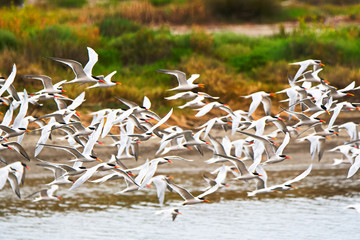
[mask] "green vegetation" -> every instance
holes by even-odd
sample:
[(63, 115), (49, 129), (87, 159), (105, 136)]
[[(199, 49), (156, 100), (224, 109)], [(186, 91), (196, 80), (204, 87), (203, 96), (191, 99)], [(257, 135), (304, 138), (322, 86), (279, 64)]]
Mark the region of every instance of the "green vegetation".
[[(18, 67), (17, 86), (22, 87), (26, 85), (29, 90), (41, 89), (41, 82), (21, 78), (23, 74), (41, 74), (48, 75), (56, 81), (66, 79), (71, 80), (74, 76), (69, 68), (61, 64), (44, 58), (53, 56), (73, 59), (85, 64), (88, 60), (86, 46), (94, 48), (99, 55), (99, 60), (93, 71), (94, 75), (107, 74), (116, 70), (113, 80), (123, 85), (107, 89), (93, 89), (87, 92), (87, 107), (94, 109), (102, 107), (115, 107), (118, 103), (113, 96), (120, 96), (140, 103), (145, 94), (153, 101), (153, 108), (165, 112), (171, 105), (175, 106), (179, 103), (167, 101), (165, 107), (163, 98), (171, 94), (165, 90), (177, 85), (175, 78), (155, 71), (160, 68), (181, 70), (188, 74), (199, 73), (201, 77), (198, 81), (205, 84), (207, 93), (217, 96), (235, 108), (239, 108), (246, 104), (239, 96), (245, 95), (258, 90), (275, 91), (286, 86), (288, 71), (292, 74), (297, 70), (287, 63), (307, 59), (322, 59), (327, 66), (320, 76), (340, 87), (360, 78), (360, 29), (356, 26), (348, 26), (335, 28), (322, 25), (314, 17), (311, 25), (302, 20), (299, 28), (289, 34), (282, 32), (275, 36), (253, 38), (232, 33), (209, 34), (194, 27), (191, 33), (175, 35), (165, 26), (155, 29), (141, 23), (152, 20), (156, 22), (179, 21), (185, 16), (202, 20), (203, 16), (194, 16), (200, 12), (205, 11), (200, 8), (191, 12), (183, 12), (175, 17), (172, 11), (189, 8), (189, 1), (177, 1), (176, 7), (172, 1), (156, 1), (156, 8), (148, 2), (140, 1), (128, 3), (118, 3), (114, 5), (108, 5), (67, 9), (44, 9), (40, 7), (28, 6), (21, 9), (14, 7), (0, 9), (0, 71), (4, 76), (8, 75), (14, 62)], [(86, 88), (75, 85), (66, 85), (71, 98)], [(193, 0), (191, 4), (199, 4), (202, 2)], [(140, 15), (145, 8), (148, 14)], [(294, 16), (303, 15), (300, 10)], [(170, 10), (165, 15), (164, 8)], [(136, 16), (135, 6), (139, 15)]]

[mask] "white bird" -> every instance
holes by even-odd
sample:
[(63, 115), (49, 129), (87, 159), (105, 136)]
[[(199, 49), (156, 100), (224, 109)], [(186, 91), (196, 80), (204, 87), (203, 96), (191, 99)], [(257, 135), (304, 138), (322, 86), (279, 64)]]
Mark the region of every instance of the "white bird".
[(278, 185), (268, 187), (272, 190), (277, 191), (286, 191), (290, 189), (294, 189), (295, 187), (292, 186), (292, 183), (297, 182), (303, 179), (309, 175), (312, 169), (312, 164), (310, 164), (310, 165), (306, 170), (296, 177), (292, 179), (285, 182), (285, 183)]
[(172, 183), (167, 179), (167, 184), (175, 191), (185, 200), (182, 204), (183, 205), (188, 205), (200, 203), (206, 202), (210, 202), (209, 200), (199, 197), (194, 197), (189, 191), (184, 188)]
[(65, 83), (96, 83), (100, 80), (99, 78), (92, 75), (92, 69), (95, 64), (98, 60), (98, 56), (96, 52), (91, 48), (87, 47), (89, 57), (89, 61), (88, 62), (83, 69), (82, 64), (74, 60), (53, 57), (49, 57), (47, 58), (64, 64), (69, 66), (73, 71), (76, 77), (72, 80)]
[(275, 163), (283, 161), (286, 159), (291, 159), (291, 157), (283, 154), (284, 149), (288, 144), (290, 140), (290, 134), (286, 133), (282, 143), (276, 151), (275, 150), (273, 144), (267, 139), (263, 137), (249, 133), (241, 131), (237, 131), (244, 134), (261, 141), (264, 145), (268, 158), (264, 163), (265, 164), (271, 163)]
[[(290, 65), (300, 65), (300, 67), (297, 72), (293, 79), (293, 81), (296, 81), (304, 72), (310, 65), (317, 66), (324, 66), (324, 64), (319, 60), (314, 60), (311, 59), (303, 61), (300, 62), (290, 63)], [(315, 71), (317, 70), (315, 69), (314, 69)]]
[(93, 88), (106, 88), (111, 87), (117, 85), (121, 85), (121, 83), (117, 82), (111, 82), (111, 79), (114, 74), (116, 74), (117, 71), (113, 71), (113, 72), (109, 74), (105, 77), (99, 77), (98, 75), (99, 81), (97, 83), (91, 86), (87, 87), (88, 89)]
[(50, 189), (43, 189), (39, 191), (35, 192), (31, 194), (24, 199), (27, 199), (33, 197), (36, 195), (38, 195), (38, 197), (34, 199), (33, 198), (33, 202), (35, 202), (43, 200), (60, 200), (63, 198), (53, 195), (54, 193), (59, 187), (58, 185), (52, 185)]
[(324, 149), (326, 137), (320, 136), (310, 135), (303, 138), (297, 140), (300, 142), (307, 140), (310, 142), (310, 148), (311, 160), (312, 158), (312, 161), (317, 153), (318, 159), (318, 161), (320, 161), (324, 152)]
[(191, 90), (198, 87), (203, 88), (204, 86), (204, 84), (193, 84), (193, 82), (201, 75), (197, 74), (192, 74), (190, 78), (188, 79), (186, 79), (186, 74), (183, 72), (176, 70), (171, 70), (159, 69), (156, 71), (161, 72), (167, 74), (173, 75), (177, 78), (179, 86), (176, 87), (169, 90), (170, 91), (178, 90), (183, 91)]
[(255, 111), (261, 102), (263, 105), (263, 107), (266, 115), (270, 115), (271, 113), (271, 108), (272, 104), (271, 103), (271, 99), (268, 97), (276, 95), (273, 93), (267, 93), (263, 91), (258, 92), (254, 93), (246, 96), (242, 96), (245, 98), (252, 98), (252, 102), (250, 105), (248, 113), (248, 116), (251, 116)]

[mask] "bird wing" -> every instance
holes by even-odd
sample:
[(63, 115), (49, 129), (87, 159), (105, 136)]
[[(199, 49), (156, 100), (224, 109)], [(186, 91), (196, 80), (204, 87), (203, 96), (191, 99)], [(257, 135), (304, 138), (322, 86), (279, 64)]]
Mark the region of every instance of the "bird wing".
[(151, 102), (149, 98), (145, 96), (144, 95), (143, 103), (143, 107), (147, 108), (145, 109), (150, 109), (151, 107)]
[(70, 67), (73, 71), (76, 77), (77, 78), (81, 78), (86, 77), (86, 73), (85, 73), (81, 63), (78, 62), (74, 60), (69, 59), (65, 59), (53, 57), (47, 57), (47, 58), (64, 64)]
[(344, 105), (341, 103), (337, 104), (336, 103), (336, 107), (333, 110), (333, 114), (328, 124), (328, 125), (327, 129), (331, 129), (333, 125), (334, 124), (336, 119), (338, 116)]
[(185, 200), (189, 200), (194, 199), (194, 196), (187, 190), (186, 189), (179, 186), (173, 183), (172, 183), (168, 180), (166, 180), (168, 185), (174, 190)]
[(212, 109), (217, 102), (213, 102), (209, 103), (205, 105), (201, 108), (200, 108), (199, 112), (195, 115), (195, 117), (199, 117), (203, 116), (211, 110), (212, 110)]
[(37, 80), (41, 80), (42, 83), (45, 89), (49, 89), (50, 90), (54, 89), (54, 87), (52, 83), (52, 79), (48, 76), (42, 75), (28, 75), (23, 77), (34, 79)]
[(13, 128), (19, 128), (21, 124), (21, 122), (24, 118), (27, 112), (28, 108), (28, 95), (25, 89), (24, 90), (24, 95), (22, 103), (19, 111), (18, 114), (15, 119), (13, 124)]
[(47, 147), (56, 148), (64, 150), (70, 153), (77, 158), (83, 158), (84, 156), (76, 149), (71, 147), (65, 146), (56, 145), (48, 144), (40, 144), (43, 145)]
[(69, 190), (73, 190), (79, 187), (93, 175), (100, 167), (104, 166), (104, 163), (100, 163), (88, 169), (87, 170), (82, 176), (75, 181)]
[(163, 124), (169, 119), (172, 114), (173, 110), (173, 107), (165, 117), (164, 117), (159, 121), (158, 122), (158, 123), (151, 127), (147, 132), (148, 133), (150, 133)]
[(355, 158), (354, 162), (349, 169), (347, 177), (348, 178), (352, 177), (358, 170), (360, 167), (360, 154)]
[(312, 169), (312, 164), (310, 164), (310, 166), (302, 173), (293, 179), (285, 182), (283, 185), (290, 185), (295, 182), (299, 181), (303, 179), (307, 176), (308, 176)]
[(6, 167), (0, 168), (0, 191), (3, 188), (6, 183), (7, 178), (8, 178), (9, 171), (7, 165)]
[(277, 149), (275, 154), (278, 155), (282, 155), (284, 149), (288, 144), (290, 141), (290, 134), (287, 132), (285, 135), (285, 136), (282, 143), (278, 148), (279, 149)]
[(187, 83), (190, 84), (192, 84), (196, 79), (200, 77), (200, 74), (192, 74), (188, 80), (187, 78)]
[(186, 74), (183, 72), (176, 70), (171, 70), (160, 69), (156, 70), (159, 72), (163, 72), (163, 73), (172, 75), (176, 76), (176, 77), (178, 81), (179, 85), (188, 85), (188, 83), (186, 79)]
[(91, 155), (92, 150), (95, 144), (98, 140), (101, 134), (103, 127), (105, 119), (103, 118), (101, 122), (97, 128), (90, 136), (87, 143), (86, 144), (83, 151), (83, 154), (87, 154)]
[(163, 205), (164, 200), (165, 196), (165, 191), (167, 186), (167, 182), (164, 180), (164, 176), (157, 176), (152, 178), (152, 181), (156, 187), (157, 194), (159, 201), (160, 205)]
[(272, 103), (270, 98), (268, 97), (262, 97), (262, 100), (261, 101), (263, 105), (264, 111), (266, 115), (271, 115), (271, 111)]
[(250, 105), (248, 113), (248, 116), (250, 116), (254, 113), (256, 109), (259, 105), (261, 103), (262, 97), (258, 95), (253, 95), (252, 98), (252, 103)]
[(254, 138), (261, 141), (262, 143), (263, 141), (264, 146), (269, 158), (270, 158), (275, 155), (276, 155), (275, 150), (271, 142), (268, 140), (260, 136), (259, 136), (249, 133), (241, 131), (237, 131), (239, 132)]
[(15, 142), (10, 142), (5, 144), (12, 147), (17, 151), (24, 157), (28, 160), (30, 161), (30, 158), (23, 147), (19, 143)]
[(0, 90), (0, 96), (2, 96), (2, 94), (6, 91), (7, 91), (10, 86), (14, 81), (16, 75), (17, 69), (15, 64), (14, 63), (12, 70), (12, 71), (6, 80), (4, 84)]
[(79, 96), (75, 98), (71, 104), (67, 107), (67, 109), (74, 110), (79, 106), (82, 105), (80, 104), (86, 100), (84, 100), (85, 96), (85, 92), (82, 92)]
[(83, 69), (83, 70), (88, 76), (92, 76), (92, 70), (94, 66), (98, 60), (98, 55), (92, 48), (88, 47), (87, 47), (89, 59), (87, 63)]

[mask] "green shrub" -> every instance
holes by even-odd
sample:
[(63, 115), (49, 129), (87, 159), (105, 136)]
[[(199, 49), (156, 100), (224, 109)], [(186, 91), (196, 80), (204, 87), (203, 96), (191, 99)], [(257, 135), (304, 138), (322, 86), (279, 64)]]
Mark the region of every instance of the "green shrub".
[(62, 57), (64, 58), (75, 59), (80, 62), (87, 61), (86, 45), (85, 47), (83, 43), (82, 44), (73, 32), (71, 28), (65, 25), (52, 25), (54, 26), (49, 26), (42, 29), (35, 29), (29, 33), (29, 38), (25, 40), (25, 47), (30, 58), (46, 57), (51, 56)]
[(16, 47), (18, 42), (16, 36), (11, 32), (7, 30), (0, 29), (0, 51), (4, 49), (5, 47), (10, 48), (14, 48)]
[(110, 47), (117, 49), (120, 53), (120, 58), (124, 64), (146, 64), (154, 62), (170, 56), (173, 44), (169, 34), (165, 32), (156, 32), (145, 28), (135, 33), (130, 33), (124, 34), (110, 42)]
[(80, 8), (87, 4), (88, 0), (49, 0), (49, 2), (52, 6), (56, 7), (73, 8)]
[(280, 12), (281, 6), (278, 0), (204, 0), (206, 6), (211, 13), (216, 16), (226, 19), (231, 19), (236, 20), (240, 19), (247, 20), (251, 20), (253, 19), (260, 20), (264, 18), (268, 18), (274, 16)]
[(204, 31), (193, 31), (190, 36), (190, 45), (191, 49), (195, 52), (204, 53), (209, 53), (213, 45), (213, 39), (212, 35), (207, 33)]
[(107, 37), (116, 37), (129, 32), (135, 32), (139, 30), (140, 29), (140, 25), (133, 22), (129, 20), (121, 18), (116, 16), (111, 16), (113, 17), (108, 17), (106, 18), (99, 24), (100, 34)]

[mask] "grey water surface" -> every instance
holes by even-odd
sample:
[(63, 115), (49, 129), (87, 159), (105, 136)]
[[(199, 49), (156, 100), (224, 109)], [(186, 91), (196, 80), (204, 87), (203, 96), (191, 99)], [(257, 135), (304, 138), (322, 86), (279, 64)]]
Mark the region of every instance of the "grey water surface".
[[(280, 193), (273, 193), (252, 198), (246, 197), (246, 191), (251, 191), (255, 186), (255, 182), (249, 182), (229, 181), (230, 187), (207, 197), (211, 202), (178, 208), (182, 214), (173, 222), (170, 215), (154, 214), (159, 210), (172, 208), (182, 202), (181, 197), (175, 193), (166, 192), (166, 204), (162, 209), (158, 205), (155, 189), (121, 195), (113, 194), (125, 187), (121, 181), (102, 184), (86, 183), (74, 192), (67, 191), (68, 186), (62, 187), (56, 193), (63, 200), (33, 202), (29, 200), (20, 200), (15, 197), (10, 188), (3, 189), (0, 193), (0, 239), (188, 239), (349, 239), (360, 239), (360, 232), (359, 228), (360, 216), (355, 210), (347, 209), (347, 205), (360, 202), (359, 182), (353, 179), (349, 180), (345, 178), (346, 174), (346, 169), (320, 169), (312, 171), (309, 176), (296, 184), (298, 189)], [(180, 173), (174, 173), (174, 182), (189, 189), (195, 196), (205, 185), (199, 174)], [(269, 182), (276, 184), (296, 176), (302, 172), (298, 170), (269, 172)], [(44, 178), (34, 178), (28, 180), (21, 190), (24, 196), (38, 189), (40, 184), (46, 182)]]

